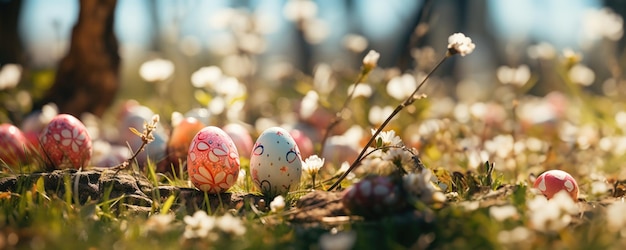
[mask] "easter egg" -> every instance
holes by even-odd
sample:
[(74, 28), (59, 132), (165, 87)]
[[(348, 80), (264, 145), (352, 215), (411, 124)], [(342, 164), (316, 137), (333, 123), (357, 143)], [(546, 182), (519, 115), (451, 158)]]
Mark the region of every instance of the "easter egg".
[(368, 176), (359, 182), (351, 186), (343, 192), (342, 199), (342, 203), (347, 210), (352, 214), (361, 215), (369, 218), (383, 216), (387, 214), (399, 211), (405, 208), (406, 203), (400, 194), (400, 187), (393, 182), (389, 177), (383, 176)]
[(235, 145), (231, 138), (220, 128), (213, 126), (208, 126), (199, 131), (193, 139), (190, 145), (187, 157), (187, 166), (189, 177), (194, 186), (203, 191), (214, 194), (224, 192), (236, 183), (240, 168), (239, 156)]
[(198, 131), (202, 130), (205, 126), (203, 123), (196, 119), (191, 117), (187, 117), (182, 120), (173, 130), (169, 140), (167, 144), (168, 155), (170, 159), (171, 163), (178, 167), (179, 163), (179, 160), (186, 160), (189, 147), (194, 137)]
[(19, 165), (27, 162), (27, 152), (29, 152), (31, 145), (27, 138), (20, 129), (11, 124), (0, 124), (0, 159), (10, 167), (16, 169)]
[(574, 201), (577, 201), (579, 190), (578, 185), (575, 179), (568, 173), (564, 171), (560, 170), (550, 170), (541, 174), (535, 181), (533, 187), (537, 189), (543, 193), (549, 200), (557, 193), (563, 190), (567, 192)]
[(290, 190), (299, 186), (302, 169), (302, 162), (299, 149), (289, 132), (282, 128), (278, 127), (270, 127), (260, 134), (253, 147), (250, 160), (250, 169), (254, 183), (265, 195), (270, 196), (284, 195)]
[[(125, 146), (129, 145), (132, 150), (138, 150), (144, 142), (141, 137), (132, 132), (129, 128), (133, 128), (140, 132), (144, 132), (144, 124), (150, 122), (154, 114), (149, 108), (138, 104), (133, 104), (125, 110), (120, 118), (119, 131), (120, 132), (117, 144)], [(152, 133), (154, 140), (147, 144), (143, 151), (139, 153), (136, 159), (140, 167), (144, 166), (149, 162), (159, 162), (167, 158), (167, 148), (168, 136), (160, 122)]]
[(252, 148), (253, 144), (252, 138), (248, 130), (242, 125), (234, 123), (231, 123), (224, 126), (223, 129), (233, 140), (238, 150), (240, 156), (247, 158), (250, 158), (250, 149)]
[(305, 159), (312, 155), (314, 150), (314, 146), (312, 140), (302, 131), (297, 129), (293, 129), (289, 131), (289, 132), (292, 137), (299, 147), (301, 151), (301, 158), (305, 158)]
[(41, 145), (48, 163), (57, 169), (73, 168), (78, 169), (88, 165), (92, 156), (92, 142), (90, 136), (82, 122), (73, 116), (68, 114), (61, 114), (54, 117), (45, 128), (40, 137)]
[(107, 142), (101, 141), (93, 141), (93, 147), (94, 149), (92, 159), (92, 164), (97, 167), (114, 167), (119, 165), (132, 156), (131, 152), (127, 147), (119, 145), (112, 145)]

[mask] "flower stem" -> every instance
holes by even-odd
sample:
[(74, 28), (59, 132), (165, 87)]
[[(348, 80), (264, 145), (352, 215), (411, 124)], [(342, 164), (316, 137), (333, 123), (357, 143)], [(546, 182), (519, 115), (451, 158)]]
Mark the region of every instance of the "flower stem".
[(343, 173), (327, 191), (331, 191), (337, 187), (346, 177), (349, 173), (359, 166), (368, 148), (374, 141), (377, 136), (381, 133), (384, 128), (392, 119), (397, 114), (403, 109), (407, 106), (412, 104), (416, 100), (418, 99), (417, 93), (425, 83), (431, 76), (443, 63), (443, 62), (452, 55), (446, 54), (435, 66), (427, 75), (406, 100), (397, 106), (394, 110), (379, 127), (371, 137), (358, 156), (346, 172)]
[(367, 67), (362, 67), (358, 77), (354, 82), (353, 87), (348, 96), (345, 100), (340, 110), (336, 113), (334, 118), (329, 124), (324, 132), (324, 136), (322, 138), (319, 154), (322, 158), (323, 156), (326, 141), (333, 129), (335, 127), (341, 122), (343, 113), (345, 109), (346, 109), (356, 90), (357, 85), (363, 81), (368, 75), (371, 71), (371, 69), (368, 70)]

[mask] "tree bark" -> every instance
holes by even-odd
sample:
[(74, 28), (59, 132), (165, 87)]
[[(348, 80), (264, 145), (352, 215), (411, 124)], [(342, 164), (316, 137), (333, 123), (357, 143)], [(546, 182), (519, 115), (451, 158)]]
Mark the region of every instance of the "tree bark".
[(10, 0), (8, 1), (0, 1), (0, 66), (9, 63), (16, 63), (22, 65), (25, 61), (22, 45), (18, 30), (18, 24), (22, 0)]
[(114, 17), (117, 0), (80, 0), (80, 10), (78, 20), (72, 30), (71, 43), (68, 53), (59, 63), (53, 86), (49, 89), (39, 106), (51, 102), (58, 106), (61, 113), (67, 113), (79, 117), (82, 113), (89, 112), (101, 117), (112, 103), (119, 88), (119, 75), (120, 57), (118, 53), (118, 43), (114, 31)]

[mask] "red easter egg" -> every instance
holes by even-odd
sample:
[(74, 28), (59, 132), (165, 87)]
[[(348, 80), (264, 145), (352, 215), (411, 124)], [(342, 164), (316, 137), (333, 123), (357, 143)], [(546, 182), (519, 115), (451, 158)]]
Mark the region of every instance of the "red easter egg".
[(92, 154), (92, 142), (87, 130), (82, 122), (73, 116), (68, 114), (60, 114), (53, 118), (43, 131), (40, 137), (41, 146), (45, 154), (44, 158), (56, 169), (74, 168), (77, 169), (85, 167), (89, 164)]
[(240, 168), (240, 161), (236, 146), (233, 141), (224, 131), (217, 127), (213, 126), (208, 126), (199, 131), (192, 140), (187, 157), (187, 165), (189, 177), (194, 186), (203, 191), (214, 194), (224, 192), (236, 183)]
[(345, 190), (342, 196), (342, 203), (344, 206), (350, 213), (367, 217), (376, 217), (383, 216), (387, 214), (402, 210), (406, 204), (400, 193), (400, 189), (389, 177), (383, 176), (367, 176), (364, 179)]
[(540, 175), (535, 181), (533, 187), (537, 189), (543, 193), (549, 200), (557, 193), (564, 190), (569, 194), (574, 201), (577, 201), (579, 190), (578, 185), (575, 179), (568, 173), (564, 171), (560, 170), (549, 170)]
[(21, 164), (27, 163), (27, 152), (31, 149), (31, 145), (29, 141), (25, 136), (20, 129), (16, 127), (11, 124), (0, 124), (0, 159), (6, 163), (10, 167), (16, 169)]

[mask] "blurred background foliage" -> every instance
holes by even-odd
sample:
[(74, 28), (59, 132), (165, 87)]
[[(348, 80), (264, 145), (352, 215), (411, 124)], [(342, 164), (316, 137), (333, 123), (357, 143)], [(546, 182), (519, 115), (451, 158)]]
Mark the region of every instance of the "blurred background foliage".
[[(149, 106), (151, 97), (159, 90), (141, 78), (138, 70), (141, 64), (150, 59), (161, 58), (172, 61), (176, 68), (165, 87), (167, 94), (165, 101), (177, 110), (185, 111), (199, 104), (191, 97), (194, 89), (190, 82), (190, 75), (199, 68), (212, 65), (220, 66), (226, 74), (237, 77), (255, 91), (265, 88), (293, 88), (293, 82), (280, 82), (281, 74), (295, 75), (299, 73), (312, 74), (318, 64), (325, 63), (338, 70), (358, 68), (366, 49), (374, 49), (382, 54), (380, 67), (397, 67), (401, 70), (413, 69), (415, 65), (410, 50), (430, 46), (439, 55), (445, 51), (446, 37), (453, 32), (463, 32), (472, 37), (479, 47), (472, 57), (447, 64), (436, 74), (444, 76), (447, 84), (456, 85), (459, 80), (475, 82), (483, 91), (476, 90), (476, 98), (486, 98), (497, 81), (494, 70), (501, 65), (517, 66), (529, 60), (525, 47), (546, 41), (558, 51), (568, 47), (576, 51), (595, 51), (584, 56), (596, 73), (596, 82), (604, 82), (611, 69), (604, 58), (609, 54), (624, 50), (622, 38), (613, 47), (594, 39), (585, 28), (589, 10), (607, 6), (620, 15), (625, 11), (624, 4), (619, 1), (586, 0), (573, 2), (565, 1), (409, 1), (405, 0), (377, 1), (320, 1), (289, 14), (289, 1), (282, 0), (262, 1), (142, 1), (118, 0), (115, 15), (115, 31), (120, 43), (120, 53), (122, 57), (120, 99), (138, 99)], [(66, 0), (50, 1), (38, 0), (2, 0), (1, 9), (17, 11), (17, 23), (5, 22), (0, 24), (1, 29), (16, 28), (19, 43), (9, 44), (6, 38), (1, 51), (13, 51), (14, 55), (3, 54), (0, 64), (16, 62), (27, 68), (20, 89), (28, 89), (34, 99), (40, 98), (42, 91), (51, 85), (55, 67), (70, 45), (70, 32), (77, 19), (79, 7), (78, 1)], [(533, 90), (541, 95), (550, 91), (550, 77), (541, 77)], [(351, 33), (365, 39), (365, 43), (351, 48), (344, 46)], [(295, 13), (313, 16), (304, 24), (300, 24)], [(450, 94), (455, 95), (453, 88), (444, 88)], [(422, 56), (417, 58), (417, 63), (426, 59)]]

